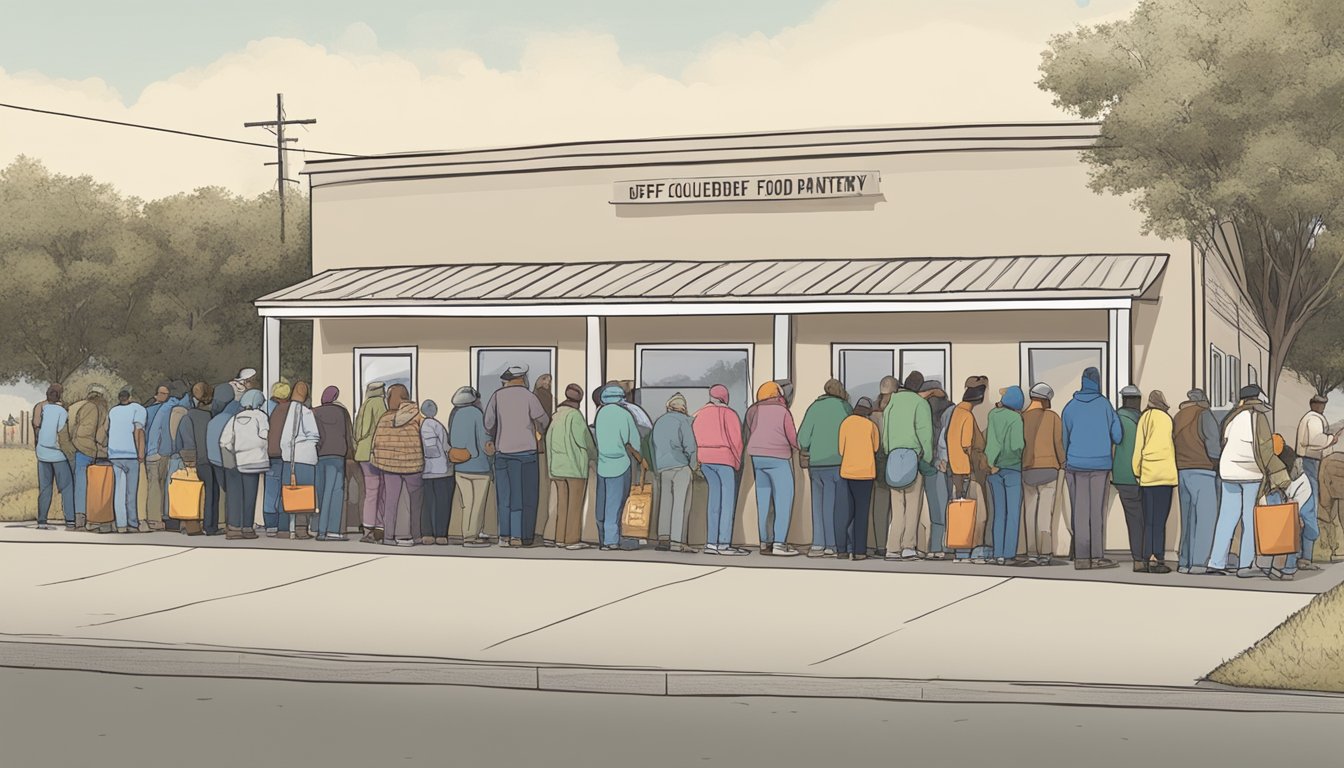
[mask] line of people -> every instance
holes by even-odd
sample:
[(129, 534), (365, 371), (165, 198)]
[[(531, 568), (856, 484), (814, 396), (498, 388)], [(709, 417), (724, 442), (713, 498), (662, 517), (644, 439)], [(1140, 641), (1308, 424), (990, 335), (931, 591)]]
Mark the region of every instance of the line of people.
[[(636, 479), (652, 475), (658, 524), (648, 537), (658, 551), (696, 552), (689, 535), (693, 477), (703, 477), (708, 491), (704, 553), (728, 556), (749, 554), (732, 542), (742, 473), (749, 458), (754, 478), (761, 555), (787, 557), (805, 554), (787, 543), (795, 499), (795, 457), (811, 484), (812, 557), (918, 559), (1019, 566), (1055, 565), (1060, 482), (1068, 489), (1074, 568), (1115, 568), (1103, 551), (1109, 484), (1122, 502), (1135, 571), (1166, 574), (1166, 526), (1174, 495), (1181, 513), (1179, 572), (1286, 578), (1311, 567), (1323, 461), (1337, 440), (1323, 420), (1324, 398), (1315, 398), (1296, 435), (1302, 461), (1269, 429), (1268, 408), (1257, 385), (1242, 388), (1240, 404), (1219, 425), (1203, 392), (1192, 389), (1174, 416), (1162, 392), (1123, 388), (1119, 410), (1102, 394), (1098, 369), (1084, 370), (1080, 389), (1058, 414), (1050, 385), (1003, 387), (981, 430), (975, 411), (985, 402), (989, 380), (972, 375), (954, 406), (939, 381), (925, 381), (920, 372), (881, 381), (878, 399), (851, 400), (842, 381), (831, 380), (795, 426), (790, 382), (765, 382), (741, 419), (724, 384), (710, 387), (708, 403), (693, 414), (679, 392), (656, 420), (631, 400), (632, 391), (613, 381), (592, 395), (597, 414), (591, 428), (583, 414), (583, 388), (571, 383), (553, 408), (548, 376), (529, 389), (527, 367), (515, 364), (501, 374), (501, 385), (485, 404), (472, 386), (455, 391), (445, 425), (433, 400), (417, 403), (403, 384), (370, 383), (353, 419), (333, 385), (313, 408), (307, 383), (277, 383), (266, 399), (251, 368), (221, 386), (168, 382), (143, 406), (124, 390), (111, 408), (97, 385), (67, 410), (56, 384), (34, 411), (40, 491), (37, 527), (45, 529), (53, 485), (61, 491), (66, 527), (130, 533), (179, 528), (187, 533), (253, 539), (259, 495), (265, 536), (346, 541), (347, 507), (355, 507), (364, 543), (447, 545), (452, 511), (461, 508), (461, 542), (468, 547), (491, 546), (484, 524), (489, 487), (494, 486), (500, 547), (551, 545), (580, 550), (590, 471), (594, 476), (598, 546), (603, 550), (638, 548), (640, 542), (621, 533), (621, 514)], [(1254, 505), (1269, 498), (1296, 500), (1304, 522), (1300, 552), (1267, 565), (1254, 562)], [(176, 525), (166, 500), (171, 476), (185, 470), (205, 485), (204, 513), (199, 523)], [(114, 522), (89, 524), (84, 519), (89, 467), (109, 463), (114, 475)], [(949, 547), (949, 508), (962, 499), (975, 502), (969, 546)], [(555, 516), (554, 538), (537, 540), (541, 480), (549, 481)], [(285, 513), (285, 486), (314, 487), (317, 513)], [(1327, 468), (1328, 493), (1344, 493), (1344, 460)], [(1237, 567), (1227, 564), (1238, 524), (1242, 532)], [(143, 475), (148, 509), (139, 515), (136, 493)]]

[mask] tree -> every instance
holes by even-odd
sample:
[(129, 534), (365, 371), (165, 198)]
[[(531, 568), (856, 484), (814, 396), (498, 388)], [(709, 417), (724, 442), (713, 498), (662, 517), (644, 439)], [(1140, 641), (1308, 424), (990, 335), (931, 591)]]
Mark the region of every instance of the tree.
[(0, 173), (0, 271), (7, 283), (0, 314), (0, 381), (64, 382), (84, 366), (102, 362), (100, 356), (124, 333), (139, 307), (141, 282), (152, 262), (152, 251), (130, 226), (138, 213), (139, 201), (121, 196), (111, 186), (98, 183), (88, 176), (73, 177), (51, 173), (37, 161), (21, 156)]
[(1317, 394), (1325, 396), (1344, 385), (1344, 304), (1332, 303), (1329, 307), (1310, 321), (1286, 358), (1288, 366), (1306, 379), (1314, 388)]
[(1127, 20), (1080, 29), (1053, 38), (1042, 58), (1040, 87), (1054, 94), (1056, 105), (1088, 119), (1102, 119), (1101, 140), (1086, 153), (1094, 191), (1134, 196), (1148, 231), (1165, 237), (1189, 239), (1207, 255), (1225, 262), (1271, 339), (1267, 388), (1271, 396), (1289, 354), (1305, 327), (1334, 300), (1344, 255), (1338, 231), (1344, 228), (1344, 3), (1334, 0), (1143, 0)]

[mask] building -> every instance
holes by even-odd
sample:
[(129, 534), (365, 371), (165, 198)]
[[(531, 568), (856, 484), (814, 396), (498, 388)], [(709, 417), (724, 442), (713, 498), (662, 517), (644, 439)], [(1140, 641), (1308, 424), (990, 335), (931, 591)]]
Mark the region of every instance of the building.
[[(1174, 406), (1193, 385), (1207, 389), (1216, 406), (1228, 407), (1241, 383), (1257, 380), (1267, 363), (1267, 339), (1225, 269), (1187, 243), (1147, 235), (1129, 200), (1091, 192), (1081, 154), (1099, 134), (1096, 122), (1062, 122), (869, 128), (565, 143), (500, 149), (420, 153), (311, 161), (305, 166), (312, 202), (313, 278), (257, 300), (266, 325), (266, 386), (277, 375), (281, 319), (314, 320), (313, 378), (359, 397), (367, 380), (405, 381), (415, 397), (447, 401), (456, 387), (471, 381), (488, 397), (505, 365), (523, 360), (535, 375), (553, 373), (557, 393), (574, 381), (590, 392), (606, 380), (632, 380), (646, 409), (657, 416), (670, 392), (683, 391), (697, 407), (713, 382), (727, 383), (740, 410), (762, 380), (789, 379), (795, 382), (797, 419), (832, 375), (846, 382), (853, 396), (874, 395), (881, 376), (917, 369), (942, 381), (955, 401), (967, 375), (987, 374), (992, 388), (1047, 381), (1062, 408), (1086, 366), (1098, 366), (1111, 397), (1126, 383), (1164, 391)], [(737, 540), (755, 544), (754, 504), (747, 472)], [(805, 489), (795, 511), (791, 541), (811, 540)], [(1109, 523), (1109, 546), (1123, 549), (1126, 532), (1117, 507)]]

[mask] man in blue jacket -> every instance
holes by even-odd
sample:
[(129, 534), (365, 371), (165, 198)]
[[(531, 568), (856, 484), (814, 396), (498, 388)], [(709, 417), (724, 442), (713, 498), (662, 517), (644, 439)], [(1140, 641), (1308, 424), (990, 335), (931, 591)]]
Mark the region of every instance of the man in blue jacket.
[(1112, 447), (1121, 443), (1123, 436), (1121, 424), (1114, 408), (1101, 391), (1100, 372), (1095, 366), (1084, 370), (1080, 389), (1062, 411), (1062, 440), (1065, 451), (1065, 476), (1072, 507), (1074, 565), (1075, 569), (1112, 568), (1118, 564), (1104, 557), (1104, 522), (1108, 476), (1112, 467)]

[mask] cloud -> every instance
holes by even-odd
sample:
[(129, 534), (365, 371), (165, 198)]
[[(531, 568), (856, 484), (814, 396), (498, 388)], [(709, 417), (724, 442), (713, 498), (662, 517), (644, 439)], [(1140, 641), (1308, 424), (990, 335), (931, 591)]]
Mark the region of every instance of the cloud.
[[(38, 73), (0, 71), (1, 101), (266, 142), (270, 134), (240, 124), (273, 117), (275, 93), (285, 92), (288, 116), (318, 118), (311, 130), (294, 129), (300, 147), (367, 153), (506, 145), (525, 142), (944, 121), (1046, 120), (1064, 117), (1036, 87), (1038, 57), (1049, 35), (1133, 7), (1133, 0), (1094, 0), (1086, 12), (1065, 1), (1039, 13), (1005, 13), (999, 1), (971, 0), (948, 3), (835, 0), (806, 22), (773, 35), (726, 36), (707, 45), (681, 73), (671, 77), (627, 62), (614, 36), (593, 30), (530, 36), (515, 68), (489, 68), (480, 54), (469, 50), (385, 51), (368, 25), (351, 24), (329, 48), (292, 39), (268, 38), (149, 86), (131, 103), (101, 80), (61, 81)], [(142, 197), (158, 197), (210, 184), (248, 194), (264, 191), (275, 183), (268, 151), (6, 111), (0, 139), (0, 164), (21, 153), (36, 156), (61, 173), (89, 173)]]

